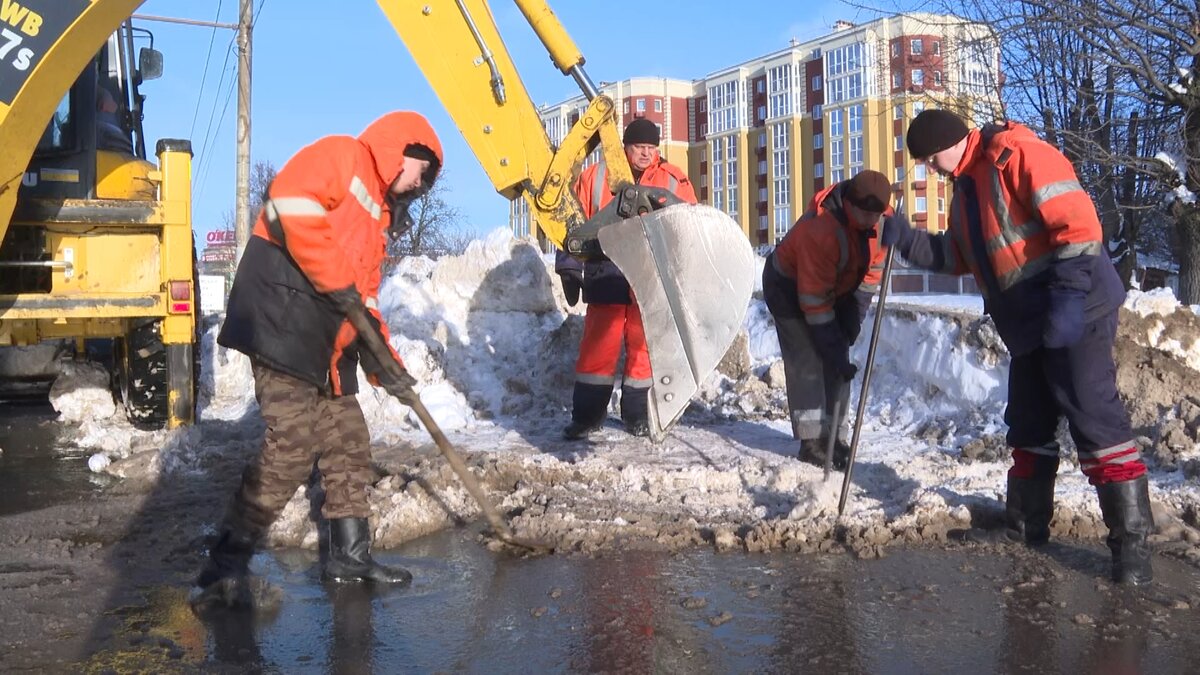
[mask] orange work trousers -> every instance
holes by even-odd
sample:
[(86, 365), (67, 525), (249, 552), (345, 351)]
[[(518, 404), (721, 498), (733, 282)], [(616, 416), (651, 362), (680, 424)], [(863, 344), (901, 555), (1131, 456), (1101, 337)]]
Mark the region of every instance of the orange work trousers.
[(649, 388), (652, 383), (652, 371), (639, 307), (635, 301), (628, 304), (590, 304), (586, 311), (583, 335), (576, 367), (576, 381), (587, 384), (610, 385), (614, 383), (617, 365), (620, 357), (622, 344), (625, 348), (624, 387)]

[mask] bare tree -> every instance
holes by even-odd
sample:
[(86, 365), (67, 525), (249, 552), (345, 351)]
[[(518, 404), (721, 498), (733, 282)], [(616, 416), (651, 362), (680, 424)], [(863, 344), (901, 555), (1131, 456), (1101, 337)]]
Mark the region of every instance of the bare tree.
[(1006, 116), (1036, 128), (1074, 162), (1082, 182), (1095, 199), (1113, 257), (1127, 281), (1134, 267), (1136, 250), (1154, 250), (1162, 241), (1169, 241), (1180, 271), (1180, 300), (1194, 304), (1200, 301), (1200, 207), (1190, 196), (1200, 190), (1200, 90), (1192, 74), (1200, 65), (1200, 0), (1014, 0), (1005, 3), (988, 0), (931, 0), (938, 12), (952, 14), (990, 26), (996, 33), (1002, 49), (1004, 79), (1001, 84)]
[[(267, 190), (278, 172), (273, 163), (267, 160), (253, 162), (250, 174), (250, 200), (249, 211), (252, 224), (262, 207)], [(223, 222), (226, 229), (233, 230), (235, 219), (233, 209), (229, 209), (223, 215)]]
[(461, 227), (462, 216), (460, 211), (446, 200), (449, 191), (444, 170), (431, 189), (414, 201), (408, 211), (414, 222), (410, 231), (398, 239), (390, 240), (387, 249), (388, 259), (384, 271), (390, 271), (403, 257), (422, 255), (433, 257), (461, 254), (474, 237)]

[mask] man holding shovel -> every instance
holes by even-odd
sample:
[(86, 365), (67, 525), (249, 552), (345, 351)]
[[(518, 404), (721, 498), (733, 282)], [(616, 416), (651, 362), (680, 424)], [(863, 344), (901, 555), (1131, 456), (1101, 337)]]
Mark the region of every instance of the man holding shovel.
[[(367, 488), (371, 480), (369, 434), (355, 396), (360, 362), (370, 381), (403, 401), (416, 403), (415, 382), (393, 351), (387, 349), (395, 363), (382, 363), (361, 345), (369, 337), (386, 346), (389, 333), (376, 307), (387, 236), (399, 237), (412, 225), (407, 213), (409, 203), (432, 185), (443, 160), (440, 140), (426, 119), (415, 112), (392, 112), (373, 122), (359, 137), (328, 136), (302, 149), (283, 167), (271, 185), (236, 274), (219, 343), (246, 354), (252, 360), (256, 396), (267, 427), (261, 452), (247, 467), (196, 585), (205, 590), (223, 581), (244, 581), (254, 549), (299, 486), (309, 478), (315, 460), (326, 492), (321, 514), (328, 524), (329, 552), (322, 577), (332, 581), (406, 583), (412, 578), (407, 570), (384, 567), (371, 559)], [(376, 332), (362, 337), (347, 318), (353, 317)]]
[(858, 336), (873, 294), (878, 290), (887, 249), (881, 246), (875, 232), (883, 216), (890, 213), (891, 186), (885, 175), (870, 169), (817, 193), (806, 211), (766, 260), (763, 273), (763, 296), (775, 321), (784, 364), (789, 409), (794, 437), (800, 441), (799, 459), (824, 466), (829, 446), (833, 446), (832, 465), (840, 470), (846, 467), (851, 449), (845, 441), (845, 411), (849, 396), (849, 383), (858, 371), (849, 358), (849, 349)]

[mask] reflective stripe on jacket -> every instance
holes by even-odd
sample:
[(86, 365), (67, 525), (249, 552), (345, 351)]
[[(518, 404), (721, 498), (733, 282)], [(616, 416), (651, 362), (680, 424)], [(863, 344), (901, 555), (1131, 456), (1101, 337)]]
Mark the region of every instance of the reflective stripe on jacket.
[(777, 246), (771, 259), (777, 272), (795, 282), (800, 306), (810, 326), (834, 321), (834, 306), (837, 298), (861, 290), (865, 291), (878, 290), (885, 253), (873, 230), (862, 230), (850, 224), (843, 208), (843, 195), (849, 181), (844, 181), (824, 189), (815, 196), (806, 211)]
[(965, 153), (954, 173), (954, 192), (948, 236), (941, 235), (946, 271), (956, 273), (972, 272), (985, 299), (985, 306), (1011, 353), (1022, 354), (1040, 345), (1049, 285), (1063, 286), (1086, 293), (1085, 317), (1088, 322), (1116, 309), (1124, 299), (1124, 289), (1104, 247), (1102, 229), (1094, 205), (1066, 156), (1022, 125), (1012, 122), (969, 132)]

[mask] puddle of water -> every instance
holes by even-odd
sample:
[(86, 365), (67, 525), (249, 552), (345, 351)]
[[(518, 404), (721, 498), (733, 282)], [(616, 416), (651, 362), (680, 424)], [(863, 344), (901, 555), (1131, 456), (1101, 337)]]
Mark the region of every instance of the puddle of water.
[(240, 616), (203, 624), (189, 614), (179, 589), (159, 592), (124, 637), (172, 657), (176, 665), (209, 671), (309, 673), (476, 672), (777, 672), (916, 673), (939, 672), (1187, 672), (1200, 648), (1200, 625), (1190, 608), (1200, 602), (1198, 570), (1157, 558), (1158, 581), (1150, 591), (1116, 588), (1104, 580), (1108, 552), (1069, 544), (1034, 553), (1020, 548), (898, 551), (880, 560), (862, 561), (841, 555), (826, 556), (714, 554), (706, 549), (674, 554), (627, 552), (596, 558), (569, 555), (518, 560), (490, 555), (466, 530), (439, 533), (377, 556), (384, 563), (411, 568), (416, 578), (411, 588), (377, 591), (364, 587), (322, 585), (316, 555), (303, 550), (257, 556), (254, 570), (284, 591), (284, 603), (273, 617)]
[(87, 452), (60, 446), (59, 440), (64, 431), (64, 426), (56, 421), (57, 413), (44, 401), (33, 403), (11, 402), (0, 403), (0, 481), (0, 516), (16, 514), (64, 503), (81, 501), (96, 493), (112, 480), (93, 474), (87, 467)]

